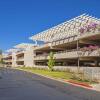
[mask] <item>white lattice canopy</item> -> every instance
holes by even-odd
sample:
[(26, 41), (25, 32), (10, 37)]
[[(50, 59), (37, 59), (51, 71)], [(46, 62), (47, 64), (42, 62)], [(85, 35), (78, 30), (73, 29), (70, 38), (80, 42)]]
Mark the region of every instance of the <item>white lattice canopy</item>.
[(19, 44), (15, 46), (14, 47), (18, 49), (24, 49), (30, 46), (33, 47), (37, 45), (35, 44), (26, 43), (22, 43), (20, 44)]
[(66, 38), (70, 36), (78, 35), (79, 33), (79, 31), (78, 31), (80, 28), (85, 26), (89, 24), (90, 23), (94, 23), (92, 22), (99, 23), (100, 25), (100, 19), (98, 19), (94, 17), (90, 16), (86, 14), (83, 14), (79, 16), (63, 23), (49, 29), (45, 31), (39, 33), (31, 37), (30, 38), (30, 39), (38, 41), (50, 42), (64, 38)]
[(10, 49), (5, 52), (12, 53), (13, 52), (17, 52), (18, 49)]

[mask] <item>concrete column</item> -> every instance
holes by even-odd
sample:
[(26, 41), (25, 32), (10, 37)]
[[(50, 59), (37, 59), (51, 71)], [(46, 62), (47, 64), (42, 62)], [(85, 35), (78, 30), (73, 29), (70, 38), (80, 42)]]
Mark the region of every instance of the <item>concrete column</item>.
[[(79, 73), (80, 66), (79, 55), (78, 56), (78, 71)], [(77, 40), (77, 53), (80, 54), (78, 53), (79, 49), (79, 40)]]
[(17, 56), (16, 58), (16, 52), (12, 52), (12, 67), (17, 67), (16, 60)]
[(27, 48), (26, 49), (26, 50), (24, 54), (24, 65), (27, 67), (33, 67), (34, 65), (34, 58), (33, 60), (34, 56), (33, 48), (31, 46)]
[(95, 63), (95, 67), (98, 67), (99, 66), (99, 62), (97, 60), (93, 63)]
[(35, 53), (34, 49), (32, 49), (33, 51), (33, 67), (35, 67), (35, 63), (34, 58), (36, 55), (36, 51)]

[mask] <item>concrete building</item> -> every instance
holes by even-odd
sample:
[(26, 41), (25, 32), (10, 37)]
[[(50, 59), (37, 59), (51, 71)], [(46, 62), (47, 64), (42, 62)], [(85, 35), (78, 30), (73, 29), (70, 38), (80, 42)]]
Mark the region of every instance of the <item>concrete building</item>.
[(80, 68), (87, 67), (99, 67), (100, 65), (100, 19), (98, 19), (94, 17), (84, 14), (82, 15), (77, 17), (63, 23), (47, 30), (37, 34), (31, 37), (30, 38), (30, 39), (38, 41), (43, 41), (44, 43), (43, 45), (34, 49), (36, 57), (35, 55), (34, 60), (36, 68), (37, 67), (47, 67), (47, 64), (50, 52), (54, 52), (55, 64), (55, 68), (58, 69), (64, 69), (69, 68), (74, 69), (78, 67), (82, 67)]
[(21, 51), (12, 52), (5, 58), (10, 65), (11, 63), (13, 67), (16, 66), (29, 66), (34, 67), (47, 68), (47, 64), (49, 57), (50, 52), (54, 52), (55, 64), (55, 69), (64, 69), (68, 68), (75, 69), (77, 66), (82, 68), (85, 67), (99, 67), (100, 65), (100, 19), (84, 14), (65, 22), (47, 30), (30, 37), (30, 39), (37, 42), (38, 44), (38, 41), (42, 41), (43, 45), (37, 46), (38, 45), (20, 44), (14, 47), (18, 49), (21, 49)]
[(4, 55), (4, 60), (7, 66), (10, 67), (15, 67), (26, 66), (30, 67), (34, 66), (34, 59), (33, 61), (34, 55), (33, 57), (34, 53), (33, 51), (36, 46), (37, 45), (25, 43), (21, 43), (23, 44), (19, 44), (15, 46), (14, 45), (14, 49), (7, 50), (8, 53), (5, 57)]

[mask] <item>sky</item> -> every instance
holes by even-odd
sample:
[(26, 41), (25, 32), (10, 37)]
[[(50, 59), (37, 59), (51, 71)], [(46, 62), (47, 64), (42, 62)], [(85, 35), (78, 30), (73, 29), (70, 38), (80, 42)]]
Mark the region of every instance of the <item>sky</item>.
[(31, 40), (29, 40), (29, 37), (54, 26), (59, 24), (70, 19), (80, 15), (84, 13), (100, 18), (100, 0), (0, 0), (0, 49), (2, 49), (4, 51), (11, 48), (16, 45), (20, 43), (35, 43)]

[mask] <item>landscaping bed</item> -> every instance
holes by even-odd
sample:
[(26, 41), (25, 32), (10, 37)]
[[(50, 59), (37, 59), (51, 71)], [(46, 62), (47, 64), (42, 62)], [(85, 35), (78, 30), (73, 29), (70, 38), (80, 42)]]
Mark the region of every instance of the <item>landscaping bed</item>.
[(79, 85), (87, 87), (92, 88), (91, 84), (94, 84), (96, 82), (91, 82), (87, 80), (83, 80), (79, 79), (73, 77), (73, 73), (71, 72), (69, 72), (65, 71), (67, 72), (57, 71), (52, 71), (41, 69), (34, 68), (24, 67), (19, 67), (21, 68), (16, 68), (18, 69), (31, 72), (34, 73), (46, 76), (57, 79), (62, 79), (66, 81), (64, 82), (69, 82), (70, 83)]
[(21, 67), (16, 69), (19, 69), (32, 72), (32, 73), (36, 73), (44, 75), (51, 77), (64, 79), (68, 80), (71, 79), (72, 75), (71, 73), (67, 72), (56, 71), (52, 71), (41, 69), (34, 68), (24, 67)]

